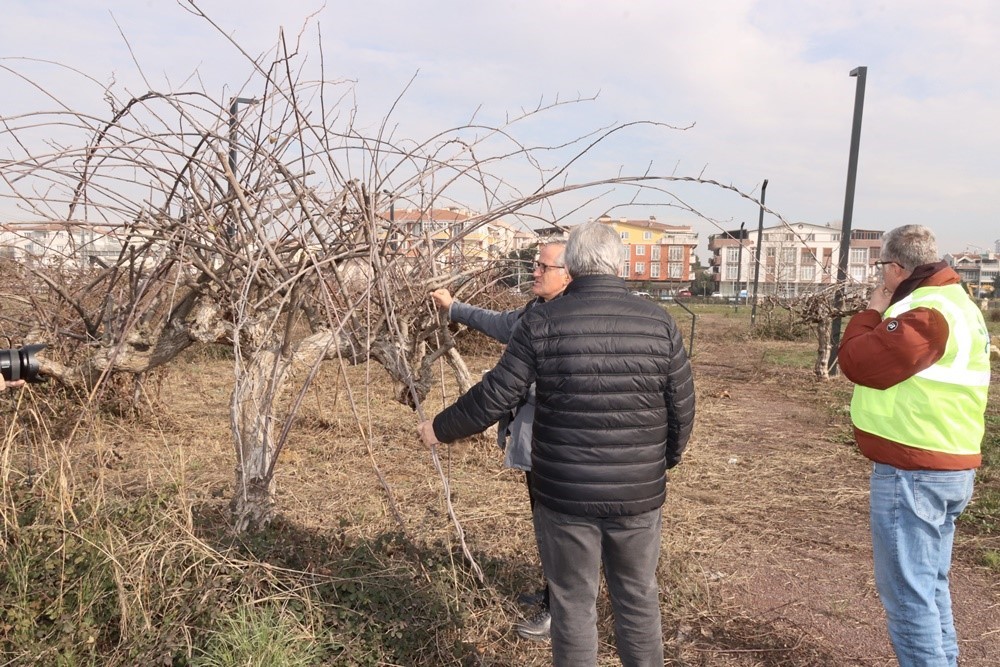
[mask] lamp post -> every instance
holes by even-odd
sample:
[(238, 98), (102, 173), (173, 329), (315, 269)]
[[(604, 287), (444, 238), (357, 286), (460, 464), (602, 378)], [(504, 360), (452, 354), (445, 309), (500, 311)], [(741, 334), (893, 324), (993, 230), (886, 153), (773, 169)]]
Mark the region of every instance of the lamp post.
[[(850, 247), (850, 241), (857, 168), (864, 100), (867, 67), (861, 66), (851, 71), (850, 76), (857, 77), (856, 92), (852, 130), (844, 211), (841, 234), (837, 281), (838, 287), (834, 299), (834, 310), (839, 311), (843, 302), (844, 283), (846, 282)], [(830, 375), (837, 375), (837, 354), (841, 332), (841, 317), (836, 317), (831, 324), (831, 351), (828, 369)]]
[[(254, 98), (233, 97), (231, 101), (229, 109), (229, 138), (228, 136), (229, 147), (228, 164), (233, 180), (236, 180), (236, 154), (237, 132), (237, 112), (240, 104), (255, 104), (259, 101)], [(235, 221), (232, 221), (224, 227), (227, 238), (232, 239), (236, 233), (236, 228)], [(233, 181), (230, 181), (228, 189), (228, 195), (231, 200), (234, 193)]]
[(735, 303), (734, 313), (738, 313), (738, 309), (740, 302), (740, 296), (742, 280), (742, 259), (744, 246), (745, 230), (745, 221), (743, 221), (740, 226), (739, 239), (738, 260), (736, 286)]
[(757, 305), (757, 298), (761, 260), (762, 235), (765, 197), (768, 180), (764, 179), (761, 190), (758, 227), (755, 254), (754, 284), (753, 293), (753, 304), (751, 310), (751, 326), (755, 324), (755, 320)]
[(236, 165), (237, 117), (238, 108), (240, 104), (255, 104), (259, 101), (255, 98), (233, 97), (231, 100), (229, 111), (229, 166), (235, 177)]
[(395, 198), (395, 194), (387, 189), (381, 191), (389, 200), (389, 227), (387, 231), (386, 238), (389, 243), (389, 247), (396, 252), (404, 241), (389, 241), (394, 236), (401, 238), (405, 238), (402, 234), (398, 234), (395, 228), (395, 213), (394, 208)]

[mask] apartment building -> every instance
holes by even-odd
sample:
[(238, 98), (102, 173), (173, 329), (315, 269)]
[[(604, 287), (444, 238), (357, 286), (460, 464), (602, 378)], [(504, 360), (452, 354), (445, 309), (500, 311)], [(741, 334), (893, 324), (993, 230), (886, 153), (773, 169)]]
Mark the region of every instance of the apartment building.
[(394, 209), (391, 213), (391, 224), (396, 233), (403, 237), (418, 238), (430, 237), (435, 247), (446, 249), (443, 255), (451, 265), (505, 257), (511, 252), (525, 248), (537, 242), (537, 234), (501, 220), (495, 220), (480, 225), (481, 215), (460, 207), (442, 208), (420, 209), (416, 208)]
[(629, 284), (647, 286), (650, 292), (659, 295), (669, 294), (689, 286), (694, 277), (693, 266), (699, 235), (689, 226), (670, 225), (657, 222), (654, 216), (644, 219), (612, 218), (604, 215), (597, 221), (612, 226), (621, 238), (625, 248), (625, 256), (620, 274)]
[[(757, 266), (757, 231), (744, 229), (728, 231), (709, 236), (708, 250), (711, 254), (709, 267), (716, 284), (716, 291), (723, 296), (733, 296), (752, 285), (756, 277), (758, 281), (758, 293), (789, 297), (812, 292), (836, 283), (840, 254), (841, 226), (793, 223), (764, 228), (761, 233), (759, 270)], [(874, 262), (878, 259), (881, 249), (883, 231), (858, 229), (851, 232), (847, 272), (850, 281), (863, 283), (875, 280), (877, 272)]]
[(997, 278), (1000, 273), (1000, 255), (996, 252), (987, 252), (981, 253), (963, 252), (955, 254), (946, 254), (943, 259), (955, 270), (977, 298), (982, 297), (992, 298), (996, 296), (995, 289)]

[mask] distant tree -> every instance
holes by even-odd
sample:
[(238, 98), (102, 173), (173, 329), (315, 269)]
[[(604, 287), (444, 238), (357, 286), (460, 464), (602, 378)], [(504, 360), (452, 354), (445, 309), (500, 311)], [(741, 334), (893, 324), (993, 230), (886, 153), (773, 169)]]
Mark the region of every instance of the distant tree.
[(836, 285), (814, 292), (792, 297), (763, 296), (760, 301), (760, 307), (764, 309), (780, 308), (788, 311), (800, 322), (812, 326), (817, 336), (817, 352), (814, 370), (817, 380), (829, 380), (829, 365), (834, 351), (832, 347), (832, 324), (835, 319), (850, 316), (864, 309), (867, 303), (871, 286), (856, 283), (844, 287), (838, 304), (837, 291), (843, 288)]
[(503, 276), (501, 280), (504, 285), (513, 288), (518, 288), (522, 285), (532, 281), (533, 262), (537, 254), (537, 246), (532, 246), (508, 252), (503, 263)]
[(717, 284), (712, 275), (708, 270), (696, 270), (695, 278), (690, 289), (694, 296), (710, 296), (717, 288)]

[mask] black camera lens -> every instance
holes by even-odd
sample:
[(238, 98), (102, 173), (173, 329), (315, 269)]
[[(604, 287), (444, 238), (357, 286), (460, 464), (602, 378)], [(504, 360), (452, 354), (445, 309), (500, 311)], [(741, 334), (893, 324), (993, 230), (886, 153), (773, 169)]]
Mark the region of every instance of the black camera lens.
[(11, 381), (24, 380), (30, 383), (42, 382), (45, 378), (40, 375), (40, 364), (36, 354), (45, 348), (45, 344), (30, 344), (17, 349), (10, 349), (0, 350), (0, 373), (5, 381)]

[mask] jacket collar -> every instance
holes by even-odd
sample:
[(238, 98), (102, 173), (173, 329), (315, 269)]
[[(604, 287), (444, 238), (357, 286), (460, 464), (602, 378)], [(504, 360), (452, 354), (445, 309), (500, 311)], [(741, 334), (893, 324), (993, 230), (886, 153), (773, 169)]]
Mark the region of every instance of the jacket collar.
[(895, 303), (907, 296), (919, 287), (934, 287), (960, 283), (960, 276), (944, 261), (938, 262), (917, 266), (910, 275), (899, 284), (893, 294), (890, 305)]
[(624, 279), (617, 276), (604, 274), (605, 275), (590, 275), (574, 277), (564, 292), (564, 294), (571, 294), (601, 292), (627, 293), (626, 285)]

